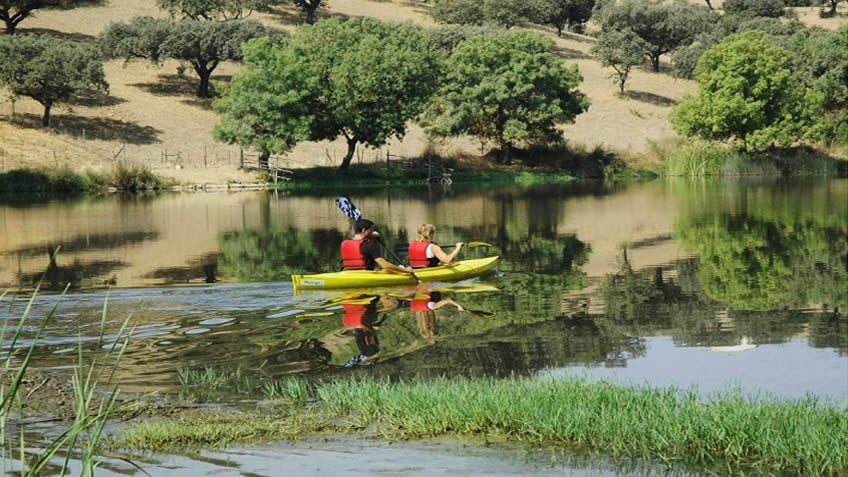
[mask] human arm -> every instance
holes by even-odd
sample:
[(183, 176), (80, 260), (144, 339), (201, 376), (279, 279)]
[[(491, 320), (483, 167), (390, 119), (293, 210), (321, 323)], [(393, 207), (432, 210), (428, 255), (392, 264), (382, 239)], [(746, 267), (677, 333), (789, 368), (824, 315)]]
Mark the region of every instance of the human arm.
[(434, 256), (439, 259), (440, 262), (444, 264), (450, 263), (456, 258), (464, 244), (463, 242), (457, 242), (454, 250), (449, 254), (445, 253), (439, 245), (435, 244), (431, 244), (431, 249)]
[(382, 257), (375, 257), (375, 263), (383, 270), (395, 271), (396, 272), (412, 274), (414, 271), (412, 267), (399, 266), (392, 263)]
[(454, 306), (460, 311), (465, 311), (463, 307), (452, 298), (445, 298), (433, 303), (432, 304), (431, 309), (435, 310), (449, 304)]

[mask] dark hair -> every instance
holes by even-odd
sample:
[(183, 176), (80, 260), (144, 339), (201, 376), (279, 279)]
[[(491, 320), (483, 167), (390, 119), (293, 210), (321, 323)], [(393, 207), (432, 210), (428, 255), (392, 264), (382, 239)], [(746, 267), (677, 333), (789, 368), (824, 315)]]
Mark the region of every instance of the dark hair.
[(375, 229), (375, 224), (371, 221), (367, 219), (361, 218), (355, 222), (355, 230), (357, 233), (363, 230), (368, 229)]

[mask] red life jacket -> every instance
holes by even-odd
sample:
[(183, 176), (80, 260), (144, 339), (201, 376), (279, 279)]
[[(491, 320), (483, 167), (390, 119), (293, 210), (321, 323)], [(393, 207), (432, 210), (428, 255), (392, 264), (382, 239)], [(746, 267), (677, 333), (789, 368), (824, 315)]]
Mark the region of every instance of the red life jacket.
[(439, 265), (439, 259), (435, 257), (431, 258), (427, 257), (426, 252), (427, 248), (431, 242), (423, 241), (414, 241), (409, 243), (408, 254), (410, 265), (414, 268), (430, 267)]
[(344, 270), (359, 270), (366, 269), (366, 262), (361, 250), (362, 240), (346, 239), (341, 244), (341, 258), (342, 256)]
[(355, 304), (341, 304), (344, 310), (343, 323), (344, 327), (363, 327), (362, 320), (367, 310), (367, 305)]

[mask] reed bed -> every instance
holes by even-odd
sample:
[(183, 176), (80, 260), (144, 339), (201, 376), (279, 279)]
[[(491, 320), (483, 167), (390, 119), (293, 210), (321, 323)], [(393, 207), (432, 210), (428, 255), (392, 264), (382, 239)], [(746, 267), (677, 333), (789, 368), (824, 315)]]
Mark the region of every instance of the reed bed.
[(366, 430), (393, 438), (425, 438), (446, 435), (475, 435), (507, 438), (538, 445), (590, 450), (621, 460), (640, 460), (721, 473), (748, 469), (756, 473), (780, 473), (810, 475), (845, 475), (848, 470), (848, 408), (810, 398), (796, 401), (780, 401), (767, 398), (749, 398), (734, 390), (705, 399), (694, 390), (683, 391), (675, 388), (629, 387), (577, 378), (553, 380), (474, 378), (449, 378), (393, 382), (373, 378), (340, 380), (312, 385), (293, 377), (267, 388), (268, 396), (298, 404), (246, 413), (200, 413), (179, 418), (141, 422), (130, 426), (110, 444), (115, 447), (157, 450), (214, 446), (247, 440), (295, 439), (317, 432), (345, 432)]
[(746, 398), (737, 392), (729, 392), (704, 401), (695, 391), (683, 391), (673, 388), (625, 387), (573, 378), (561, 380), (540, 381), (517, 378), (502, 380), (480, 379), (462, 379), (416, 380), (397, 383), (374, 380), (345, 380), (323, 384), (317, 389), (321, 402), (332, 415), (345, 416), (357, 425), (377, 422), (407, 437), (426, 437), (452, 433), (499, 435), (540, 444), (562, 444), (600, 450), (617, 458), (639, 458), (711, 468), (749, 466), (772, 471), (819, 475), (844, 475), (848, 470), (848, 408), (820, 404), (814, 398), (789, 402)]
[[(102, 364), (95, 359), (86, 360), (80, 342), (72, 380), (75, 416), (65, 430), (45, 443), (39, 443), (34, 447), (25, 441), (23, 420), (25, 416), (21, 384), (31, 363), (32, 356), (46, 326), (55, 314), (65, 292), (56, 301), (52, 308), (42, 320), (30, 346), (25, 349), (21, 358), (14, 351), (25, 326), (32, 323), (31, 313), (34, 300), (38, 293), (37, 288), (28, 302), (16, 326), (9, 335), (5, 322), (0, 330), (0, 341), (5, 349), (1, 362), (2, 372), (12, 377), (9, 382), (0, 381), (0, 473), (5, 474), (11, 463), (21, 475), (42, 475), (54, 459), (64, 454), (63, 462), (59, 467), (60, 476), (70, 473), (70, 458), (78, 459), (81, 476), (93, 476), (98, 463), (97, 457), (108, 419), (116, 409), (117, 386), (101, 393), (102, 386), (110, 384), (128, 339), (126, 334), (129, 316), (123, 323), (112, 343), (105, 342), (103, 331), (107, 317), (107, 303), (103, 306), (100, 338), (98, 343), (107, 349), (105, 360), (113, 360), (112, 364)], [(19, 435), (15, 436), (10, 430), (18, 428)], [(16, 450), (18, 454), (17, 460), (13, 456)]]

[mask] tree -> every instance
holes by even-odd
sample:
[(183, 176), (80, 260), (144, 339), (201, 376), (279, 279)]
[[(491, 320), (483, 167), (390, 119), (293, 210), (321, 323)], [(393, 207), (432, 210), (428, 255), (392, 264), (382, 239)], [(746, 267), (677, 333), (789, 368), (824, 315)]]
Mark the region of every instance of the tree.
[(347, 151), (340, 165), (340, 169), (348, 169), (358, 144), (379, 147), (392, 137), (403, 137), (408, 121), (418, 116), (436, 89), (439, 73), (439, 57), (427, 33), (411, 24), (391, 24), (368, 17), (343, 22), (333, 19), (319, 21), (313, 25), (301, 25), (283, 46), (277, 47), (262, 41), (250, 42), (245, 68), (235, 76), (231, 85), (213, 106), (222, 116), (216, 131), (217, 139), (270, 153), (283, 153), (301, 141), (331, 140), (341, 136), (347, 141)]
[(567, 67), (552, 54), (553, 42), (537, 34), (522, 31), (479, 35), (472, 37), (456, 46), (447, 61), (443, 84), (430, 114), (432, 122), (431, 132), (445, 136), (468, 134), (495, 141), (500, 147), (499, 162), (511, 164), (511, 150), (516, 143), (523, 142), (559, 140), (562, 134), (556, 129), (558, 123), (571, 121), (590, 106), (587, 97), (576, 89), (582, 78), (576, 66)]
[(612, 67), (615, 71), (614, 77), (622, 95), (624, 92), (625, 84), (633, 67), (645, 63), (644, 51), (648, 48), (641, 38), (629, 29), (619, 31), (615, 30), (603, 32), (593, 47), (592, 52), (604, 67)]
[(157, 6), (166, 11), (174, 18), (184, 18), (196, 20), (226, 20), (243, 18), (248, 16), (255, 10), (265, 8), (275, 0), (157, 0)]
[(784, 16), (785, 5), (783, 0), (725, 0), (723, 7), (726, 14), (730, 14), (751, 16), (770, 17), (775, 18)]
[(437, 22), (467, 25), (496, 25), (508, 28), (524, 23), (531, 12), (531, 8), (526, 2), (513, 0), (436, 0), (430, 10), (430, 14)]
[(326, 3), (322, 3), (322, 0), (290, 0), (294, 5), (303, 10), (306, 15), (306, 24), (314, 24), (316, 20), (316, 11), (323, 6), (324, 8), (326, 5)]
[(531, 4), (531, 12), (530, 17), (533, 22), (541, 24), (549, 24), (553, 26), (557, 29), (557, 34), (561, 37), (563, 31), (569, 32), (573, 25), (581, 25), (587, 22), (591, 18), (593, 9), (595, 4), (595, 0), (533, 0)]
[(829, 6), (830, 8), (829, 12), (826, 13), (826, 16), (831, 17), (836, 16), (838, 3), (844, 0), (821, 0), (821, 6)]
[(112, 23), (101, 36), (101, 43), (106, 54), (112, 57), (123, 58), (128, 61), (142, 59), (158, 64), (167, 59), (175, 59), (189, 62), (200, 79), (196, 93), (198, 97), (210, 97), (209, 84), (211, 75), (222, 61), (240, 61), (242, 57), (242, 43), (253, 38), (269, 36), (278, 39), (282, 34), (253, 21), (243, 20), (221, 21), (200, 21), (187, 19), (178, 21), (145, 17), (136, 17), (128, 23)]
[(750, 151), (764, 150), (774, 145), (789, 146), (804, 136), (815, 111), (820, 108), (821, 97), (802, 86), (794, 77), (789, 67), (789, 59), (786, 51), (770, 43), (766, 33), (758, 31), (750, 31), (729, 36), (702, 56), (697, 65), (695, 75), (699, 88), (698, 96), (688, 96), (672, 110), (671, 121), (676, 130), (686, 136), (698, 136), (709, 139), (733, 140), (738, 148)]
[(821, 94), (823, 98), (822, 108), (824, 113), (817, 118), (816, 124), (811, 134), (812, 138), (828, 143), (848, 144), (848, 26), (844, 26), (835, 32), (819, 29), (807, 29), (799, 31), (790, 41), (790, 51), (792, 62), (792, 69), (796, 76), (804, 85), (813, 89)]
[(86, 4), (97, 3), (98, 0), (0, 0), (0, 20), (4, 21), (7, 34), (14, 34), (19, 23), (31, 16), (37, 10), (51, 8), (73, 8), (77, 6)]
[(8, 88), (14, 95), (31, 97), (45, 108), (41, 123), (45, 127), (49, 126), (51, 109), (56, 104), (68, 101), (82, 91), (94, 89), (108, 92), (108, 85), (105, 80), (102, 57), (99, 50), (92, 45), (40, 35), (7, 35), (0, 38), (0, 84)]
[(596, 5), (594, 16), (604, 31), (630, 29), (645, 41), (650, 48), (644, 52), (650, 59), (654, 71), (659, 71), (659, 63), (661, 55), (668, 53), (682, 46), (690, 44), (698, 34), (709, 31), (719, 17), (707, 7), (691, 5), (684, 0), (674, 0), (667, 2), (663, 0), (610, 0)]

